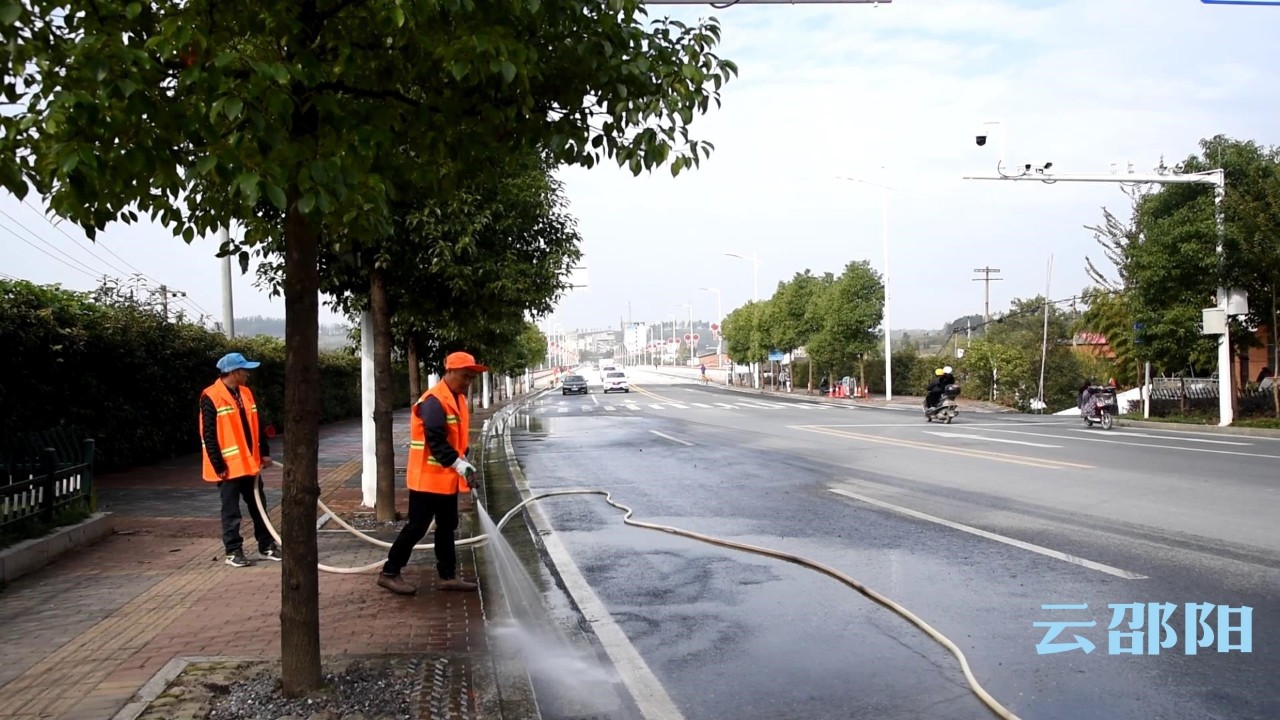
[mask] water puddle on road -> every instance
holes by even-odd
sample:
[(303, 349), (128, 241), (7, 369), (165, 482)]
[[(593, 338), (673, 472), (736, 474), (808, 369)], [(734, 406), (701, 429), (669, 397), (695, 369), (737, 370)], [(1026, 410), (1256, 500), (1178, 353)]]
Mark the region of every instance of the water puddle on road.
[(551, 707), (559, 708), (561, 717), (583, 717), (613, 710), (608, 705), (600, 706), (602, 699), (612, 696), (612, 689), (619, 680), (613, 671), (598, 661), (591, 653), (574, 646), (564, 631), (554, 625), (542, 601), (542, 595), (512, 547), (499, 533), (494, 522), (483, 506), (477, 503), (476, 507), (483, 532), (489, 539), (484, 548), (491, 582), (500, 586), (510, 612), (510, 617), (491, 623), (491, 637), (505, 651), (520, 659), (537, 689), (544, 716)]

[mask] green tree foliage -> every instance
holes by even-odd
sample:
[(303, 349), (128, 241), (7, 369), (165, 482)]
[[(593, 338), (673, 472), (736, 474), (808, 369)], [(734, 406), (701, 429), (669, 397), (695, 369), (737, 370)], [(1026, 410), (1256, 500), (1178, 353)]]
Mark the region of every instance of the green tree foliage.
[[(1106, 211), (1103, 226), (1093, 229), (1119, 277), (1100, 286), (1124, 292), (1123, 306), (1135, 322), (1144, 324), (1144, 343), (1135, 349), (1136, 359), (1151, 360), (1158, 370), (1169, 372), (1189, 371), (1206, 376), (1216, 368), (1216, 343), (1213, 337), (1201, 335), (1201, 309), (1215, 305), (1218, 284), (1244, 288), (1251, 294), (1250, 315), (1232, 322), (1233, 345), (1238, 349), (1257, 344), (1249, 326), (1273, 325), (1269, 298), (1280, 277), (1280, 254), (1275, 239), (1280, 231), (1280, 150), (1220, 136), (1200, 141), (1200, 153), (1184, 160), (1185, 172), (1201, 172), (1217, 168), (1225, 169), (1226, 190), (1222, 208), (1224, 260), (1219, 262), (1213, 186), (1200, 185), (1166, 185), (1153, 192), (1136, 196), (1132, 220), (1126, 225)], [(1090, 317), (1090, 324), (1120, 321)], [(1096, 264), (1090, 261), (1091, 275), (1100, 276)], [(1113, 315), (1121, 309), (1111, 305), (1104, 309)]]
[[(317, 336), (320, 245), (391, 236), (395, 231), (392, 203), (402, 188), (455, 184), (452, 169), (537, 148), (549, 149), (554, 161), (591, 166), (608, 156), (636, 173), (669, 163), (673, 174), (699, 163), (711, 146), (688, 137), (694, 115), (705, 112), (737, 68), (712, 53), (721, 33), (715, 20), (692, 26), (666, 19), (647, 24), (639, 0), (505, 3), (501, 6), (467, 3), (235, 0), (32, 0), (4, 5), (0, 28), (7, 64), (1, 92), (12, 108), (0, 117), (0, 184), (22, 198), (33, 185), (54, 212), (81, 225), (91, 237), (109, 223), (150, 215), (186, 241), (241, 220), (250, 246), (283, 237), (288, 382), (285, 411), (292, 433), (285, 460), (281, 637), (283, 690), (291, 697), (321, 685), (315, 525), (319, 366)], [(398, 153), (412, 159), (413, 177), (384, 174), (379, 159)], [(282, 213), (279, 223), (253, 223), (265, 201)], [(348, 236), (324, 236), (342, 222)]]
[[(218, 377), (215, 361), (227, 352), (240, 352), (263, 363), (250, 379), (264, 421), (285, 433), (283, 408), (285, 348), (280, 340), (264, 336), (231, 340), (189, 322), (166, 322), (155, 310), (109, 288), (91, 294), (22, 282), (0, 281), (0, 344), (7, 349), (0, 357), (0, 439), (58, 428), (73, 428), (96, 440), (98, 470), (124, 469), (200, 451), (197, 411), (198, 394)], [(357, 417), (360, 410), (360, 362), (349, 351), (321, 353), (320, 418), (321, 423)]]
[(816, 309), (820, 329), (805, 343), (808, 354), (819, 368), (829, 370), (834, 378), (848, 374), (864, 375), (862, 371), (855, 372), (860, 360), (875, 349), (878, 338), (876, 330), (883, 320), (883, 284), (880, 276), (866, 260), (848, 263), (843, 273), (817, 298)]
[[(802, 273), (797, 273), (790, 281), (780, 284), (769, 304), (770, 310), (769, 324), (774, 328), (775, 349), (785, 352), (792, 352), (801, 347), (821, 329), (821, 316), (818, 302), (822, 295), (836, 280), (832, 272), (816, 277), (807, 269)], [(811, 363), (806, 363), (807, 387), (811, 392), (814, 386), (813, 367)]]
[[(810, 359), (809, 368), (838, 377), (855, 372), (861, 360), (876, 347), (878, 336), (876, 329), (883, 319), (883, 283), (867, 261), (849, 262), (839, 278), (830, 273), (815, 277), (808, 269), (782, 284), (768, 301), (743, 305), (727, 315), (724, 324), (726, 351), (735, 362), (765, 362), (771, 350), (789, 351), (804, 347)], [(813, 372), (807, 369), (811, 388)]]
[[(1039, 396), (1045, 299), (1037, 298), (1013, 301), (1010, 311), (999, 317), (989, 326), (983, 338), (973, 340), (958, 366), (964, 371), (965, 396), (978, 398), (990, 398), (995, 387), (994, 401), (1025, 411), (1031, 410), (1031, 401)], [(1074, 406), (1078, 388), (1086, 379), (1081, 357), (1071, 346), (1073, 320), (1066, 311), (1054, 304), (1049, 304), (1048, 349), (1044, 371), (1045, 400), (1050, 412)], [(1094, 379), (1104, 383), (1108, 378)]]
[(769, 335), (768, 319), (770, 315), (770, 302), (750, 302), (730, 312), (725, 318), (722, 328), (725, 352), (736, 363), (766, 362), (771, 343)]

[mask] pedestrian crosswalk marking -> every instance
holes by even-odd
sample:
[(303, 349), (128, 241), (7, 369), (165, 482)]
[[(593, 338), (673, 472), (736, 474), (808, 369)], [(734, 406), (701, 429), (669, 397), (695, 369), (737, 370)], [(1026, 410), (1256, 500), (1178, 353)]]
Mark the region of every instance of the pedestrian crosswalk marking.
[(694, 405), (703, 408), (710, 408), (713, 406), (703, 403), (698, 403), (696, 402), (692, 404)]

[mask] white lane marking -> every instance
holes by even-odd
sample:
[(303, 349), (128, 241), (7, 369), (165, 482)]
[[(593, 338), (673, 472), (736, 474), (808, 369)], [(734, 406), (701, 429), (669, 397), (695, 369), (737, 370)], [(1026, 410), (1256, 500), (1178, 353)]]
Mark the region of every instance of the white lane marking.
[(685, 405), (678, 403), (672, 402), (673, 403), (669, 403), (675, 408), (680, 409), (689, 409), (687, 405)]
[[(827, 424), (811, 426), (822, 428), (909, 428), (920, 427), (913, 423), (874, 423), (872, 424)], [(1061, 426), (1063, 423), (1049, 422), (1030, 422), (1012, 423), (1008, 422), (988, 423), (973, 423), (965, 422), (962, 427), (966, 428), (979, 427), (1017, 427), (1039, 425), (1046, 425)]]
[(671, 441), (687, 446), (693, 446), (693, 443), (682, 440), (663, 433), (655, 430), (650, 430), (650, 432), (658, 436)]
[(1033, 544), (896, 505), (838, 488), (828, 488), (831, 492), (907, 515), (1033, 552), (1125, 579), (1148, 579), (1142, 575)]
[(605, 407), (607, 411), (616, 411), (617, 407), (616, 406), (611, 404), (606, 406)]
[(664, 406), (661, 404), (650, 404), (650, 405), (653, 409), (660, 410), (664, 409)]
[[(1149, 449), (1168, 450), (1214, 454), (1221, 454), (1263, 459), (1280, 459), (1280, 455), (1269, 455), (1265, 454), (1203, 448), (1182, 447), (1175, 445), (1168, 445), (1128, 442), (1099, 438), (1055, 435), (998, 429), (993, 428), (992, 431), (1024, 435), (1049, 437), (1062, 439), (1099, 442), (1140, 447)], [(1101, 429), (1095, 432), (1106, 432)]]
[(589, 396), (595, 405), (600, 405), (599, 401), (595, 395), (591, 394), (589, 394)]
[(636, 411), (640, 411), (640, 405), (633, 403), (628, 403), (625, 407), (630, 410)]
[(715, 404), (725, 409), (733, 410), (738, 409), (737, 407), (728, 403), (718, 402)]
[[(539, 531), (542, 542), (569, 592), (620, 675), (642, 716), (648, 720), (684, 720), (683, 716), (643, 658), (610, 614), (583, 575), (539, 504), (533, 502), (527, 509)], [(525, 499), (532, 496), (533, 492), (524, 476), (516, 469), (514, 474), (517, 479), (517, 485)], [(509, 435), (505, 439), (506, 450), (510, 465), (516, 468), (516, 458)]]
[(740, 402), (736, 405), (750, 409), (759, 409), (772, 410), (778, 408), (773, 408), (769, 406), (756, 403), (744, 402)]
[(933, 431), (924, 431), (925, 433), (942, 437), (976, 439), (977, 440), (1021, 445), (1046, 448), (1060, 448), (1063, 446), (996, 438), (979, 435), (959, 433), (953, 433)]
[(557, 411), (560, 413), (567, 413), (570, 409), (566, 406), (560, 406)]
[[(1204, 439), (1200, 438), (1183, 438), (1149, 434), (1124, 430), (1117, 434), (1128, 437), (1140, 437), (1173, 441), (1192, 442), (1226, 445), (1241, 446), (1250, 446), (1254, 443)], [(1084, 428), (1073, 428), (1078, 432), (1096, 432), (1096, 431)]]
[(691, 403), (695, 406), (702, 408), (706, 408), (710, 409), (712, 406), (704, 403), (696, 402), (695, 403)]
[(589, 413), (595, 410), (595, 406), (583, 404), (580, 409), (584, 412)]

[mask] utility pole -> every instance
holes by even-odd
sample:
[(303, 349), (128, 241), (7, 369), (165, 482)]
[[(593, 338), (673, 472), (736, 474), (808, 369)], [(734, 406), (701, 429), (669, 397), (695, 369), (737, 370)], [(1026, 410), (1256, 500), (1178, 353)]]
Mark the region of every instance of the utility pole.
[(165, 322), (167, 323), (169, 319), (169, 312), (168, 293), (166, 285), (161, 284), (159, 289), (160, 293), (162, 311)]
[[(966, 176), (964, 179), (1018, 181), (1036, 181), (1045, 183), (1072, 182), (1116, 183), (1134, 185), (1202, 184), (1214, 186), (1214, 215), (1217, 232), (1217, 257), (1220, 268), (1225, 259), (1225, 221), (1223, 210), (1225, 195), (1225, 170), (1220, 168), (1206, 171), (1184, 173), (1181, 164), (1169, 169), (1162, 159), (1153, 174), (1139, 174), (1133, 172), (1133, 163), (1129, 163), (1128, 172), (1121, 174), (1114, 166), (1109, 174), (1059, 174), (1049, 172), (1052, 162), (1037, 167), (1027, 164), (1020, 170), (1008, 175), (1000, 166), (996, 176)], [(1204, 326), (1201, 333), (1218, 336), (1219, 427), (1232, 425), (1235, 412), (1235, 395), (1229, 331), (1231, 315), (1245, 314), (1247, 307), (1238, 307), (1232, 301), (1233, 295), (1248, 301), (1230, 288), (1218, 287), (1215, 307), (1203, 309), (1202, 314)]]
[(984, 278), (973, 278), (972, 281), (983, 281), (985, 285), (984, 300), (984, 322), (990, 322), (991, 317), (990, 312), (990, 282), (1002, 280), (1002, 278), (992, 278), (991, 275), (1000, 273), (1000, 269), (996, 268), (985, 267), (980, 269), (974, 269), (974, 272), (983, 274)]
[[(223, 311), (223, 328), (228, 338), (235, 338), (232, 287), (232, 261), (230, 255), (223, 258), (222, 277)], [(229, 229), (224, 227), (221, 232), (221, 237), (223, 245), (229, 244)]]

